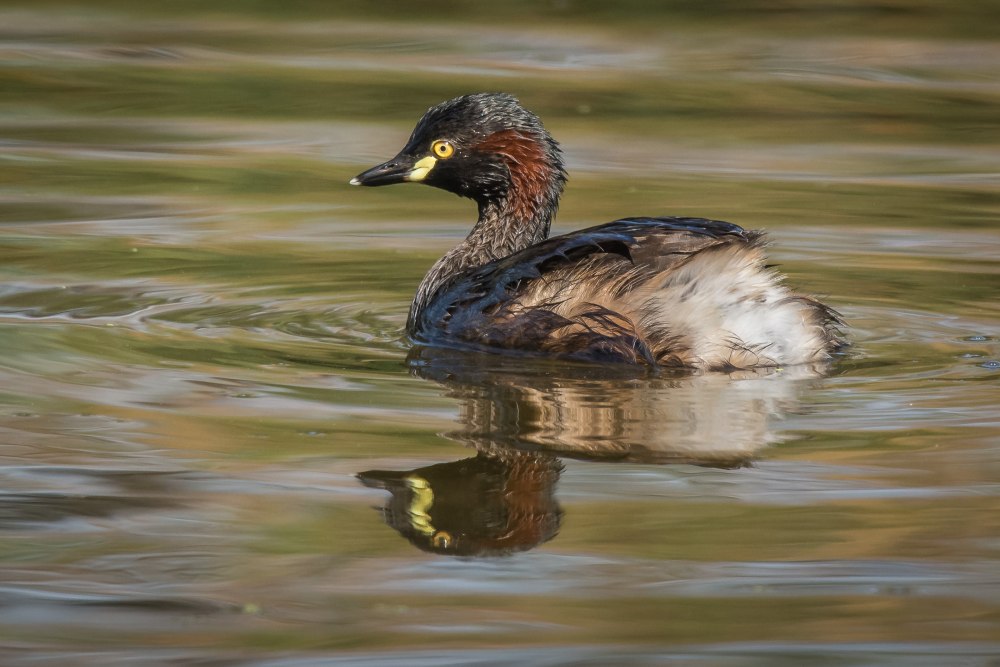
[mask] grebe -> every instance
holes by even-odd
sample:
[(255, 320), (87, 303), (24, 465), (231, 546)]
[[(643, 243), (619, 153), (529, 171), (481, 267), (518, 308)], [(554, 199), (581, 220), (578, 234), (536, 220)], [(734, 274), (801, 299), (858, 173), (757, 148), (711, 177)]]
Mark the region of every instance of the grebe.
[(781, 276), (766, 265), (764, 234), (721, 221), (686, 217), (632, 217), (551, 238), (547, 237), (566, 179), (560, 148), (537, 117), (507, 93), (482, 93), (460, 96), (428, 109), (397, 156), (352, 178), (351, 185), (379, 186), (407, 182), (425, 183), (477, 201), (479, 216), (468, 237), (434, 264), (419, 285), (408, 315), (407, 332), (415, 342), (544, 355), (575, 360), (618, 362), (710, 370), (736, 370), (826, 361), (844, 343), (838, 328), (843, 324), (837, 312), (810, 297), (794, 293), (781, 284)]

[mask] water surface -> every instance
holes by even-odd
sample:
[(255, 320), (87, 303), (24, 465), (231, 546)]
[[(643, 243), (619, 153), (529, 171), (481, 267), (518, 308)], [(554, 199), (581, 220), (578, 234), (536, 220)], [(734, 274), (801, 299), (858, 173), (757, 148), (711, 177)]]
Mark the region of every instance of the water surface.
[[(391, 20), (372, 9), (303, 2), (274, 5), (171, 3), (148, 7), (105, 0), (85, 4), (7, 2), (0, 11), (0, 440), (0, 658), (8, 665), (592, 665), (994, 665), (1000, 650), (1000, 186), (1000, 54), (988, 3), (837, 4), (809, 11), (762, 3), (716, 10), (561, 5), (482, 9), (478, 15), (390, 2)], [(667, 376), (412, 351), (401, 335), (409, 300), (426, 267), (466, 233), (475, 206), (430, 188), (350, 189), (348, 178), (395, 153), (425, 108), (458, 93), (509, 90), (539, 114), (564, 147), (571, 175), (556, 231), (633, 215), (701, 215), (770, 230), (773, 257), (796, 287), (821, 295), (850, 321), (853, 348), (830, 367), (736, 376)]]

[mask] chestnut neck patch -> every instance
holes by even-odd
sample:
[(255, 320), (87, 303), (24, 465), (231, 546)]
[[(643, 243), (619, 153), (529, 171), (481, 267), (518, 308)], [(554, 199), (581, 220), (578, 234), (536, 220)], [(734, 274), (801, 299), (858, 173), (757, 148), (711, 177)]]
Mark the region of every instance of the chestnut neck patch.
[(507, 196), (507, 209), (517, 219), (527, 221), (550, 215), (555, 203), (554, 199), (558, 198), (559, 192), (554, 182), (556, 174), (549, 155), (541, 142), (517, 130), (502, 130), (489, 135), (473, 147), (479, 152), (496, 154), (502, 157), (508, 166), (511, 181)]

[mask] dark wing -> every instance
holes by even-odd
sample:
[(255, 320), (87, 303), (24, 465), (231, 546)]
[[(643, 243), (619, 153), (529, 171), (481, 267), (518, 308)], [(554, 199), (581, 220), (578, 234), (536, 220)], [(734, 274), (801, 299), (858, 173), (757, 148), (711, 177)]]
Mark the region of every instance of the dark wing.
[(758, 236), (731, 223), (705, 218), (627, 218), (548, 239), (507, 257), (466, 271), (439, 289), (415, 323), (412, 334), (421, 342), (442, 340), (586, 359), (658, 362), (622, 315), (597, 305), (571, 321), (543, 303), (524, 303), (523, 295), (541, 291), (539, 282), (573, 280), (573, 288), (627, 291), (631, 285), (657, 273), (707, 247), (721, 243), (749, 243)]

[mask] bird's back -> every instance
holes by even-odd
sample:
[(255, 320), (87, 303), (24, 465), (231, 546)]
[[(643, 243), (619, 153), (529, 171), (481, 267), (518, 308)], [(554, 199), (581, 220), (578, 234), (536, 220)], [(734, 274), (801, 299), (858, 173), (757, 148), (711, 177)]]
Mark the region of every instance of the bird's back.
[(791, 293), (765, 264), (763, 235), (726, 222), (693, 218), (628, 218), (546, 240), (504, 258), (459, 273), (431, 296), (425, 307), (411, 318), (410, 333), (418, 340), (591, 361), (610, 361), (724, 370), (824, 361), (840, 344), (838, 315), (813, 299)]

